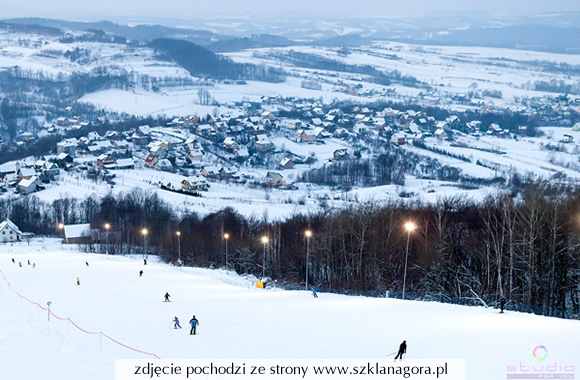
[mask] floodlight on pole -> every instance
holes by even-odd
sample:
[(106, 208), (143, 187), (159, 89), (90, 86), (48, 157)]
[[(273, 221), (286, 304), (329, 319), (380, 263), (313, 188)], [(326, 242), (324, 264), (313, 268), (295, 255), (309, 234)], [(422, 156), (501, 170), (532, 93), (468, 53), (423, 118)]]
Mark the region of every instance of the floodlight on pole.
[(143, 228), (141, 231), (142, 235), (143, 235), (144, 243), (144, 258), (147, 259), (147, 236), (148, 232), (147, 228)]
[(181, 261), (181, 256), (180, 239), (181, 233), (182, 232), (178, 231), (176, 233), (178, 240), (178, 260)]
[(230, 236), (229, 233), (225, 233), (223, 236), (225, 240), (225, 259), (226, 269), (228, 269), (228, 240)]
[(110, 224), (106, 222), (104, 226), (106, 231), (105, 233), (106, 241), (106, 253), (107, 255), (109, 250), (108, 241), (108, 235), (110, 227)]
[(410, 233), (415, 230), (416, 226), (413, 222), (406, 222), (404, 226), (407, 231), (408, 235), (407, 237), (406, 252), (405, 262), (404, 277), (403, 289), (402, 298), (404, 301), (405, 297), (406, 278), (407, 270), (408, 255), (409, 247)]
[(263, 244), (263, 267), (262, 280), (264, 280), (265, 274), (265, 262), (266, 250), (266, 246), (268, 243), (268, 238), (267, 236), (263, 236), (261, 239), (261, 240)]
[(305, 234), (307, 241), (306, 260), (306, 271), (305, 284), (305, 288), (308, 289), (309, 268), (309, 251), (310, 239), (312, 235), (312, 231), (306, 229)]

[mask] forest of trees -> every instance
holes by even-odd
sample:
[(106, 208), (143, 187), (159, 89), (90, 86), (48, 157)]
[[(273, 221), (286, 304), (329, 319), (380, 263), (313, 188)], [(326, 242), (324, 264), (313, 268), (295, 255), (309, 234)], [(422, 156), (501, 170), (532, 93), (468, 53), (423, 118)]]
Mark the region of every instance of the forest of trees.
[[(539, 185), (528, 185), (518, 199), (504, 193), (493, 196), (478, 204), (463, 198), (446, 198), (432, 204), (401, 202), (355, 204), (349, 208), (337, 210), (326, 208), (308, 215), (295, 215), (282, 221), (272, 222), (265, 217), (244, 217), (230, 208), (204, 216), (190, 211), (173, 209), (153, 194), (137, 189), (129, 193), (81, 200), (60, 198), (47, 205), (34, 196), (0, 200), (0, 219), (9, 217), (24, 231), (58, 236), (57, 224), (90, 222), (93, 228), (103, 230), (104, 223), (109, 223), (116, 237), (107, 249), (114, 254), (142, 253), (144, 244), (141, 228), (149, 228), (147, 247), (167, 261), (176, 260), (178, 252), (176, 231), (181, 231), (181, 256), (187, 265), (222, 268), (225, 264), (224, 233), (229, 233), (229, 264), (239, 273), (261, 275), (264, 247), (260, 237), (268, 235), (265, 274), (280, 285), (304, 286), (306, 264), (306, 229), (314, 232), (310, 241), (309, 283), (322, 289), (372, 295), (384, 294), (387, 290), (396, 295), (402, 288), (407, 232), (403, 227), (405, 222), (414, 222), (418, 228), (409, 234), (409, 262), (406, 284), (408, 297), (464, 300), (470, 302), (493, 304), (503, 295), (508, 301), (508, 308), (550, 315), (579, 318), (580, 267), (580, 192), (565, 193)], [(102, 252), (104, 246), (95, 244), (83, 249)]]

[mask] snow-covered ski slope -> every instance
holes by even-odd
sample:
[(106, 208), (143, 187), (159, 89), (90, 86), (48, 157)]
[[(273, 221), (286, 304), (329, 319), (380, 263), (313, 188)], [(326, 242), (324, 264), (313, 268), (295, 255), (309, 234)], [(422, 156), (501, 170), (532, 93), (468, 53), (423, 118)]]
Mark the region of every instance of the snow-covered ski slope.
[[(216, 359), (381, 359), (397, 349), (402, 339), (408, 342), (408, 359), (465, 359), (467, 380), (505, 379), (507, 366), (531, 365), (544, 366), (553, 364), (580, 367), (578, 344), (580, 337), (580, 322), (509, 312), (499, 315), (498, 310), (390, 299), (357, 297), (320, 293), (317, 300), (309, 292), (254, 288), (251, 280), (220, 270), (170, 267), (151, 258), (145, 267), (141, 257), (111, 257), (76, 252), (77, 246), (61, 246), (56, 239), (38, 240), (26, 244), (0, 245), (0, 268), (10, 285), (0, 276), (0, 379), (5, 380), (69, 379), (73, 380), (114, 379), (114, 359), (153, 359), (149, 356), (126, 348), (98, 334), (86, 334), (69, 322), (47, 317), (47, 312), (17, 295), (15, 291), (44, 307), (50, 300), (52, 312), (60, 317), (69, 318), (86, 331), (103, 333), (128, 346), (169, 359), (211, 358)], [(197, 336), (190, 336), (186, 322), (195, 314), (200, 322)], [(532, 350), (539, 345), (547, 347), (548, 358), (541, 362), (534, 359)], [(172, 320), (175, 315), (180, 318), (183, 329), (173, 329)], [(163, 302), (164, 292), (170, 292), (172, 303)], [(82, 285), (75, 285), (78, 276)]]

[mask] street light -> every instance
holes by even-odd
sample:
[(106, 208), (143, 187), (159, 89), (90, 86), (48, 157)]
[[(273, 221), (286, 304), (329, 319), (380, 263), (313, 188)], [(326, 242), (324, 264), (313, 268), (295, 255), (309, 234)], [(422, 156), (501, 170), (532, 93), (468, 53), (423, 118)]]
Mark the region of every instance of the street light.
[(305, 234), (307, 241), (306, 268), (306, 277), (305, 288), (308, 289), (308, 281), (309, 275), (308, 277), (309, 271), (309, 245), (310, 239), (312, 235), (312, 231), (306, 229)]
[(263, 249), (263, 266), (262, 281), (264, 280), (265, 274), (265, 260), (266, 250), (266, 246), (268, 243), (268, 238), (267, 236), (263, 236), (261, 239), (262, 243), (264, 244)]
[(178, 240), (178, 259), (179, 263), (181, 261), (180, 256), (181, 249), (180, 248), (180, 239), (181, 233), (182, 232), (178, 231), (176, 233)]
[(146, 238), (148, 233), (148, 230), (145, 228), (144, 227), (141, 231), (142, 234), (144, 239), (144, 258), (147, 259), (147, 242)]
[(408, 233), (408, 236), (406, 248), (405, 269), (404, 276), (404, 280), (402, 297), (403, 301), (405, 299), (405, 295), (406, 277), (407, 269), (408, 253), (409, 247), (410, 233), (416, 228), (415, 224), (411, 222), (407, 222), (404, 226)]
[(225, 240), (225, 259), (226, 269), (228, 269), (228, 240), (230, 236), (229, 233), (225, 233), (223, 236)]
[(104, 228), (105, 226), (106, 234), (105, 232), (106, 240), (106, 254), (108, 254), (108, 233), (110, 228), (110, 224), (109, 223), (105, 223)]
[(64, 224), (59, 222), (58, 227), (61, 232), (62, 236), (61, 249), (62, 250), (64, 251), (65, 236), (64, 233)]

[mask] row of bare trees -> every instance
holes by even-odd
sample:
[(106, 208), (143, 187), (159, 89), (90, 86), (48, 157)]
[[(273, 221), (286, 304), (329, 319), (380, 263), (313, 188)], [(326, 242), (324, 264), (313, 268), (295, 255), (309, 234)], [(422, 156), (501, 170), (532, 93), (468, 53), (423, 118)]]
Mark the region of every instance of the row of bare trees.
[[(282, 221), (272, 222), (266, 217), (244, 217), (230, 207), (205, 216), (185, 210), (174, 210), (155, 195), (138, 190), (124, 194), (107, 196), (101, 199), (88, 198), (83, 201), (64, 198), (46, 204), (33, 197), (0, 202), (0, 218), (9, 217), (25, 230), (40, 233), (57, 233), (56, 226), (61, 220), (67, 223), (89, 222), (99, 230), (106, 222), (121, 239), (115, 253), (143, 253), (144, 243), (141, 228), (148, 228), (148, 250), (169, 261), (176, 260), (179, 251), (186, 265), (224, 267), (226, 260), (226, 244), (229, 267), (241, 273), (263, 274), (281, 283), (304, 286), (307, 264), (310, 285), (341, 291), (383, 293), (388, 290), (395, 292), (402, 290), (407, 237), (410, 238), (406, 287), (409, 294), (430, 295), (460, 299), (474, 298), (489, 303), (505, 297), (510, 305), (524, 305), (519, 309), (536, 311), (550, 315), (579, 315), (580, 255), (580, 193), (555, 194), (538, 185), (528, 185), (518, 198), (505, 194), (497, 194), (477, 203), (461, 197), (451, 197), (429, 204), (394, 201), (384, 204), (370, 202), (339, 210), (326, 209), (317, 213), (295, 215)], [(306, 229), (312, 232), (309, 242), (309, 263), (306, 262)], [(408, 234), (403, 225), (411, 220), (417, 228)], [(260, 239), (267, 235), (267, 244)], [(179, 240), (175, 231), (181, 231)]]

